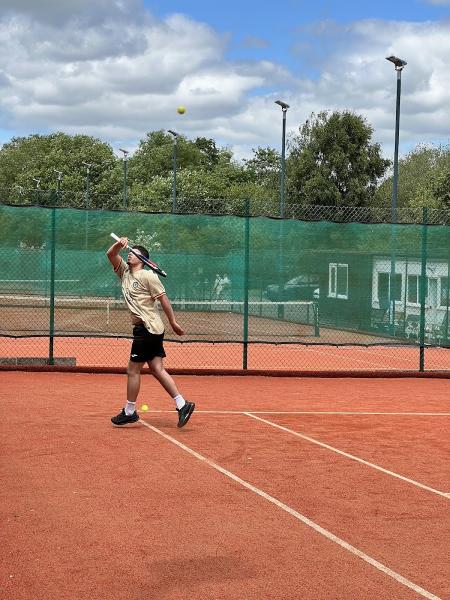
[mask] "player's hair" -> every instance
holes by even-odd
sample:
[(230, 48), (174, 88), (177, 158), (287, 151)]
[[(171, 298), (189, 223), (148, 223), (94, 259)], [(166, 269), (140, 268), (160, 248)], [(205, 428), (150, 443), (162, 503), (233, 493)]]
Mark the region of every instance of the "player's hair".
[(134, 245), (133, 248), (134, 250), (138, 250), (140, 254), (141, 254), (146, 258), (148, 259), (149, 258), (149, 254), (148, 250), (144, 247), (139, 245)]

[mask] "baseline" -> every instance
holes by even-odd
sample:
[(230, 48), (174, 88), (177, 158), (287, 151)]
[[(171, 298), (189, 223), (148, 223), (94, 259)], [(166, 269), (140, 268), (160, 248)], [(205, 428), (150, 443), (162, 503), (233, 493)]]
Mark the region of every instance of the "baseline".
[[(367, 416), (442, 416), (446, 417), (450, 416), (450, 413), (404, 412), (374, 412), (352, 411), (268, 411), (260, 411), (254, 410), (250, 411), (236, 410), (206, 410), (196, 409), (195, 414), (213, 414), (236, 415), (261, 414), (278, 415), (352, 415), (356, 416), (360, 415)], [(175, 413), (175, 410), (148, 410), (150, 411), (143, 411), (148, 414)]]

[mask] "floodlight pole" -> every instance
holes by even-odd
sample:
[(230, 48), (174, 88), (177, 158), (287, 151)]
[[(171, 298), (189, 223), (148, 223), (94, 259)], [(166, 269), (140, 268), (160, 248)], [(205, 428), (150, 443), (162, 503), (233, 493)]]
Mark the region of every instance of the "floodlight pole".
[(82, 162), (82, 165), (86, 167), (86, 188), (85, 203), (85, 207), (87, 210), (89, 206), (89, 202), (90, 182), (90, 168), (92, 167), (92, 163)]
[(176, 186), (177, 164), (177, 139), (180, 134), (173, 130), (167, 130), (173, 137), (173, 195), (172, 212), (176, 214), (177, 208), (177, 191)]
[(57, 178), (57, 200), (59, 204), (61, 188), (61, 183), (63, 172), (58, 170), (54, 169), (55, 174), (56, 172)]
[(124, 149), (119, 149), (119, 151), (123, 153), (124, 169), (124, 174), (123, 195), (123, 206), (124, 210), (127, 210), (128, 206), (127, 187), (127, 163), (129, 151), (128, 151)]
[(19, 185), (14, 186), (18, 189), (19, 195), (19, 201), (21, 204), (24, 189), (23, 186)]
[[(282, 146), (281, 161), (280, 184), (280, 219), (281, 217), (279, 236), (279, 268), (278, 272), (280, 299), (281, 297), (283, 286), (284, 242), (284, 225), (283, 220), (285, 216), (285, 157), (286, 135), (286, 115), (289, 105), (281, 100), (278, 100), (274, 102), (282, 108)], [(279, 303), (277, 312), (278, 318), (283, 319), (284, 317), (284, 305)]]
[(282, 148), (281, 163), (280, 186), (280, 217), (284, 219), (285, 213), (285, 157), (286, 135), (286, 115), (289, 105), (281, 100), (278, 100), (274, 102), (281, 107), (282, 111)]
[(39, 206), (40, 190), (40, 182), (41, 180), (37, 178), (33, 178), (32, 180), (36, 183), (36, 196), (37, 202), (36, 202)]
[(400, 110), (401, 88), (401, 73), (407, 62), (395, 56), (390, 56), (385, 58), (394, 64), (395, 69), (397, 76), (396, 101), (395, 139), (394, 150), (394, 162), (393, 183), (391, 209), (392, 239), (390, 283), (389, 290), (390, 310), (390, 317), (389, 321), (391, 334), (395, 335), (395, 264), (397, 211), (398, 185), (398, 163), (399, 141)]
[(85, 250), (87, 250), (88, 242), (88, 215), (89, 203), (90, 181), (90, 169), (93, 164), (82, 161), (82, 165), (86, 167), (86, 183), (85, 206)]

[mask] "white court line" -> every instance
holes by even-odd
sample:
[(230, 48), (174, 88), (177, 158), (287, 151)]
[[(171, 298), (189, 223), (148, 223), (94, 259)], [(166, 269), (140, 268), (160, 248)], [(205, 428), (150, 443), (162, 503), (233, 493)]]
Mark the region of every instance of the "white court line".
[(411, 589), (420, 595), (430, 600), (443, 600), (414, 583), (340, 538), (274, 497), (237, 476), (206, 457), (195, 451), (190, 448), (176, 439), (141, 419), (140, 421), (143, 425), (201, 461), (205, 463), (217, 471), (286, 512), (329, 540), (333, 542), (395, 580), (401, 584)]
[(267, 424), (273, 427), (289, 433), (295, 436), (315, 444), (350, 459), (389, 475), (416, 486), (427, 491), (434, 493), (448, 499), (448, 495), (443, 492), (391, 471), (373, 463), (366, 461), (356, 456), (340, 450), (334, 447), (292, 430), (257, 416), (251, 413), (243, 413), (252, 418)]
[[(442, 416), (449, 417), (450, 413), (407, 412), (365, 412), (343, 411), (253, 411), (235, 411), (231, 410), (227, 411), (223, 410), (200, 410), (196, 409), (194, 414), (213, 414), (236, 415), (261, 414), (278, 415), (340, 415), (393, 416)], [(149, 410), (151, 411), (143, 411), (148, 414), (173, 413), (176, 411), (172, 410)]]

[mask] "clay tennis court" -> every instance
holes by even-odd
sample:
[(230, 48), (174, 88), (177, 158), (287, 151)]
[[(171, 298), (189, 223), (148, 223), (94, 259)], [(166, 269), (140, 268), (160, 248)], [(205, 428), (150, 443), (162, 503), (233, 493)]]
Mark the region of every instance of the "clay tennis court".
[[(289, 372), (340, 372), (344, 375), (360, 372), (374, 373), (379, 372), (405, 373), (419, 370), (420, 347), (411, 345), (331, 346), (327, 344), (275, 344), (254, 343), (247, 346), (247, 369), (289, 374)], [(124, 371), (129, 358), (131, 340), (123, 338), (58, 338), (54, 339), (54, 356), (61, 369), (74, 368), (82, 370), (109, 369)], [(167, 341), (165, 345), (167, 352), (166, 367), (173, 372), (193, 372), (202, 370), (227, 371), (243, 369), (243, 343), (224, 343), (192, 342), (180, 343)], [(23, 365), (26, 370), (32, 365), (42, 365), (48, 357), (49, 341), (46, 337), (11, 338), (0, 337), (0, 366)], [(425, 352), (424, 370), (448, 372), (450, 365), (450, 348), (426, 347)]]
[(179, 376), (176, 381), (186, 397), (197, 402), (197, 409), (187, 427), (178, 430), (171, 403), (154, 379), (144, 376), (140, 399), (151, 406), (140, 422), (126, 428), (114, 428), (108, 419), (121, 408), (126, 384), (124, 375), (72, 373), (34, 373), (1, 371), (4, 482), (1, 489), (1, 512), (4, 529), (1, 578), (4, 600), (108, 599), (135, 600), (146, 598), (183, 599), (375, 599), (450, 598), (449, 564), (450, 518), (450, 409), (449, 379), (349, 379)]

